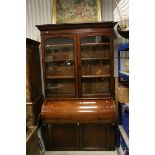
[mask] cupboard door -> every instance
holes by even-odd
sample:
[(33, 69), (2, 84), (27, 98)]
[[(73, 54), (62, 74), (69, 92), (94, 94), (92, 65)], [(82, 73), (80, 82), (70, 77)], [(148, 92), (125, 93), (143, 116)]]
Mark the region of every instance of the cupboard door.
[(74, 39), (73, 35), (60, 35), (58, 36), (54, 36), (45, 40), (44, 44), (45, 46), (45, 70), (46, 68), (45, 75), (46, 91), (47, 97), (75, 97), (75, 71), (74, 46)]
[(78, 132), (78, 128), (76, 124), (51, 124), (53, 125), (48, 125), (45, 127), (44, 127), (42, 131), (45, 145), (47, 151), (58, 150), (78, 150), (79, 146), (79, 139)]
[(114, 127), (109, 124), (83, 124), (81, 125), (80, 126), (80, 144), (81, 150), (114, 150), (116, 145), (115, 135)]
[(80, 54), (81, 74), (81, 81), (82, 95), (83, 97), (90, 96), (104, 96), (109, 97), (110, 95), (110, 88), (111, 68), (111, 57), (110, 53), (111, 49), (110, 36), (107, 34), (88, 34), (80, 37)]
[(107, 126), (105, 125), (99, 125), (95, 124), (90, 125), (86, 124), (88, 125), (81, 125), (80, 127), (81, 139), (80, 137), (81, 141), (81, 146), (82, 150), (107, 150)]

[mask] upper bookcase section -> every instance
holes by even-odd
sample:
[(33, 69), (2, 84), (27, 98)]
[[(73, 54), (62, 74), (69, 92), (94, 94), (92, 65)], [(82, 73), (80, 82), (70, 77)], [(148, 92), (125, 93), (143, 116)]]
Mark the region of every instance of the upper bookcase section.
[(37, 26), (41, 33), (42, 60), (44, 80), (45, 95), (47, 99), (54, 98), (97, 98), (114, 97), (114, 81), (113, 74), (114, 66), (113, 41), (114, 37), (113, 30), (113, 22), (102, 22), (100, 23), (93, 23), (71, 24), (61, 24), (41, 25)]

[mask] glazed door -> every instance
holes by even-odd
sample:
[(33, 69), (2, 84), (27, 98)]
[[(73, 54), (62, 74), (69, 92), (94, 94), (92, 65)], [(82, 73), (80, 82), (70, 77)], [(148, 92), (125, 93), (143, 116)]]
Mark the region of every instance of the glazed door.
[(79, 45), (80, 43), (79, 62), (81, 71), (80, 72), (79, 78), (80, 80), (81, 92), (80, 96), (85, 97), (110, 97), (111, 95), (111, 82), (112, 84), (111, 78), (113, 75), (112, 67), (113, 69), (112, 63), (113, 59), (112, 58), (112, 54), (111, 43), (112, 45), (110, 34), (106, 33), (90, 33), (86, 34), (83, 34), (79, 35), (80, 40)]
[(75, 97), (76, 92), (75, 81), (76, 77), (75, 64), (76, 64), (75, 60), (76, 60), (75, 56), (74, 35), (70, 34), (62, 34), (60, 35), (50, 36), (50, 39), (47, 34), (47, 36), (44, 42), (44, 49), (45, 53), (44, 57), (45, 63), (44, 61), (44, 66), (45, 74), (44, 72), (46, 97), (50, 98), (55, 97), (53, 98), (60, 97)]

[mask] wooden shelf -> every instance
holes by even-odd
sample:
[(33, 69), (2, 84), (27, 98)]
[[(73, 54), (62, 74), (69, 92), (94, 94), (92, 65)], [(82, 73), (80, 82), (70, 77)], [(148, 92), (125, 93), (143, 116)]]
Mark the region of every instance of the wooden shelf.
[(73, 44), (49, 44), (44, 46), (46, 47), (44, 48), (48, 47), (46, 48), (51, 47), (58, 47), (56, 46), (61, 47), (73, 47), (75, 45)]
[(68, 61), (75, 61), (72, 59), (60, 59), (56, 60), (45, 60), (45, 62), (48, 62), (46, 63), (51, 62), (55, 62)]
[(123, 125), (119, 125), (118, 128), (127, 146), (129, 149), (129, 139), (124, 129)]
[(80, 45), (83, 46), (90, 46), (103, 45), (110, 45), (110, 43), (84, 43)]
[[(73, 66), (75, 65), (68, 65), (70, 66), (66, 65), (51, 65), (53, 66), (48, 66), (48, 69), (53, 68), (58, 68), (62, 67), (64, 69), (68, 68), (72, 68), (74, 74), (74, 70)], [(64, 71), (65, 73), (65, 70)]]
[(88, 93), (83, 93), (82, 97), (83, 95), (83, 97), (96, 96), (110, 96), (110, 93), (90, 93), (92, 94)]
[(106, 77), (110, 77), (110, 74), (106, 74), (104, 75), (82, 75), (82, 78), (101, 78), (104, 77), (102, 78)]
[(75, 77), (73, 76), (47, 76), (46, 80), (47, 79), (73, 79)]
[(84, 61), (97, 60), (110, 60), (110, 58), (83, 58), (80, 60)]

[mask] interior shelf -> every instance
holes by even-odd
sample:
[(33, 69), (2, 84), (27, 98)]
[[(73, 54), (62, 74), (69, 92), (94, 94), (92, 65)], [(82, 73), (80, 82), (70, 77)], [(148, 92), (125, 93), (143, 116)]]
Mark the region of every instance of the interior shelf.
[(95, 93), (91, 94), (93, 93), (89, 94), (85, 93), (83, 95), (84, 97), (95, 96), (107, 96), (105, 97), (110, 96), (110, 93)]
[(82, 58), (81, 60), (83, 61), (96, 60), (110, 60), (110, 58)]
[(48, 45), (45, 45), (45, 47), (59, 47), (57, 46), (62, 47), (69, 47), (74, 45), (72, 44), (54, 44), (50, 43), (52, 44), (49, 43)]
[(90, 46), (103, 45), (110, 45), (110, 43), (84, 43), (80, 45), (83, 46)]
[(118, 127), (119, 131), (123, 138), (125, 142), (127, 147), (129, 148), (129, 139), (124, 129), (123, 125), (119, 125)]
[(57, 59), (53, 60), (46, 60), (47, 64), (49, 62), (56, 62), (69, 61), (75, 61), (72, 59)]
[(82, 78), (99, 78), (110, 77), (110, 74), (107, 74), (103, 75), (82, 75)]
[(47, 79), (71, 79), (75, 77), (73, 76), (47, 76), (46, 80)]

